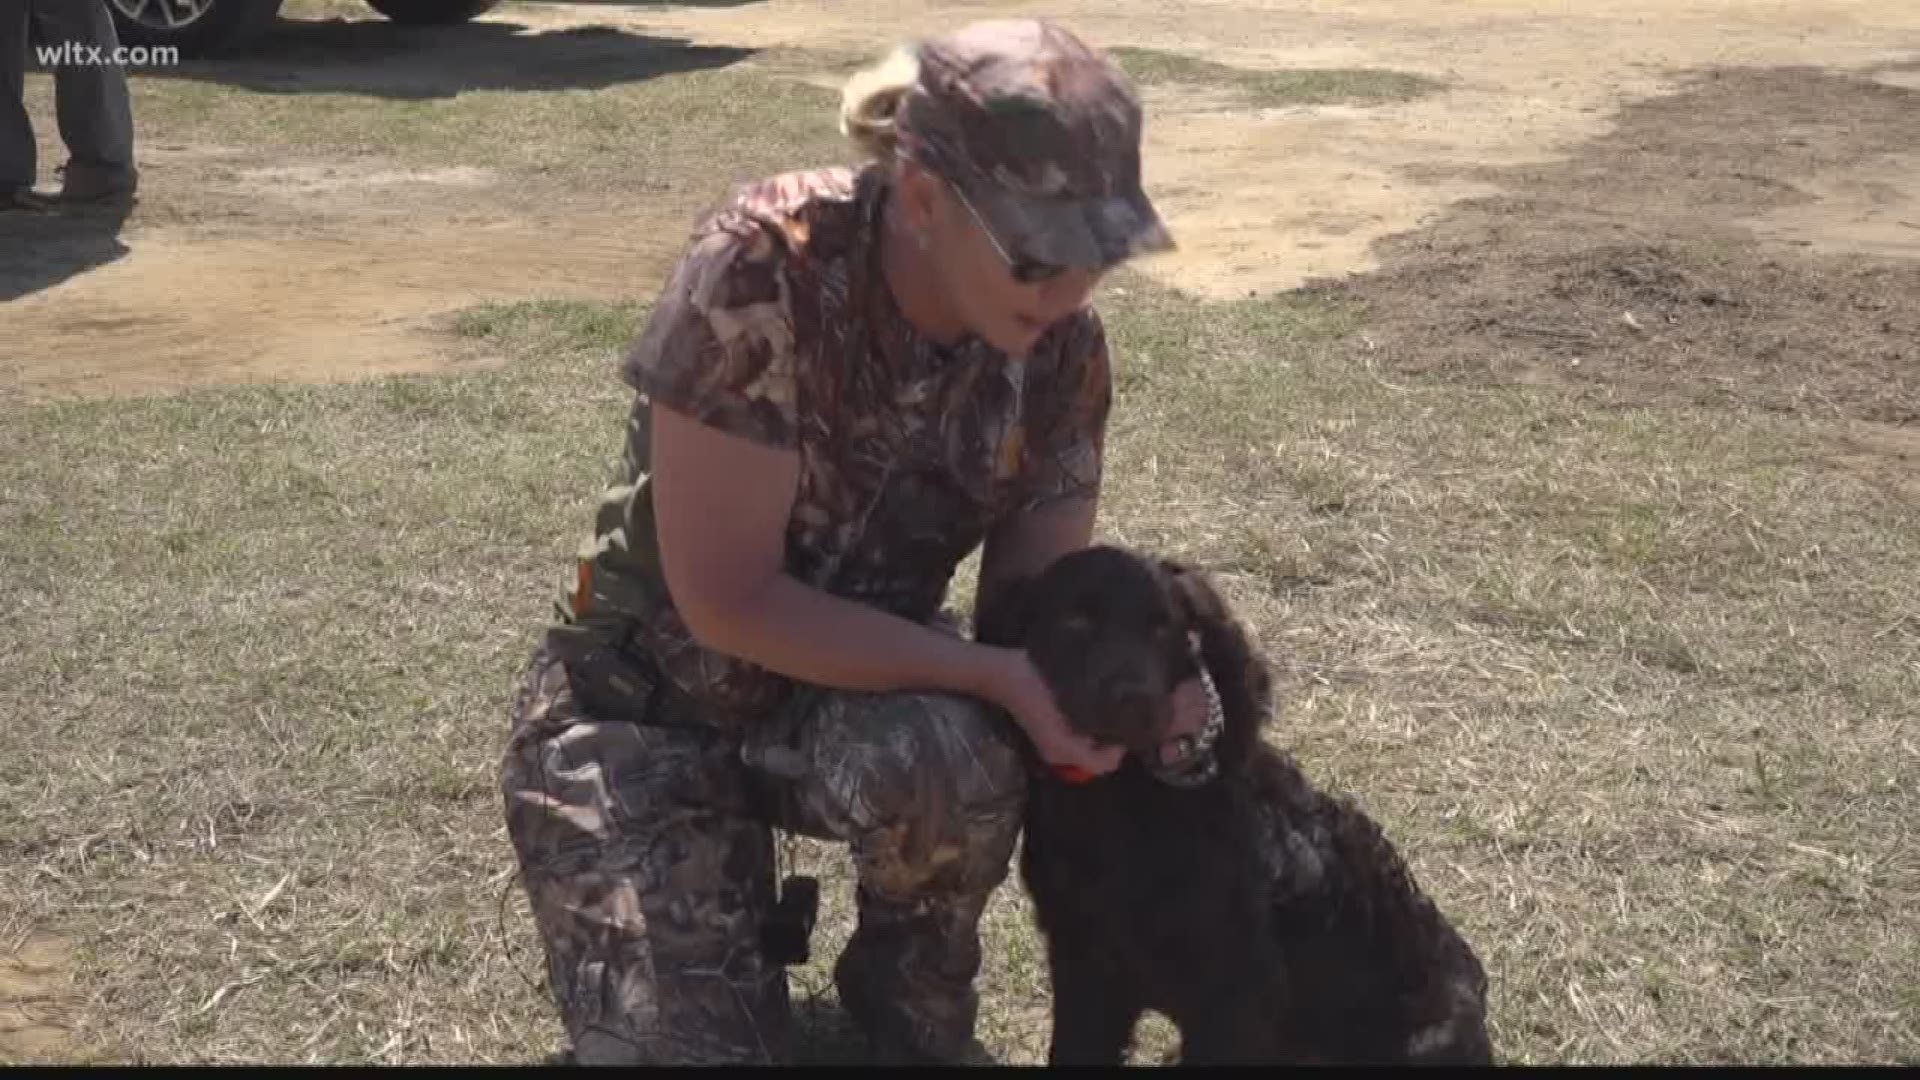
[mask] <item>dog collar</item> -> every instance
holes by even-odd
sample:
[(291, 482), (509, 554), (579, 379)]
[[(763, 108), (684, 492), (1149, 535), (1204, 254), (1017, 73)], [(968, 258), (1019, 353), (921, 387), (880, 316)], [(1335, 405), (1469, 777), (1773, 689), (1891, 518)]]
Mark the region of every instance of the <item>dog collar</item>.
[(1208, 720), (1200, 733), (1181, 736), (1173, 742), (1177, 752), (1172, 762), (1164, 761), (1164, 747), (1154, 761), (1146, 763), (1147, 771), (1163, 783), (1182, 788), (1196, 787), (1214, 779), (1219, 774), (1219, 764), (1214, 747), (1224, 727), (1224, 709), (1216, 688), (1203, 662), (1200, 669), (1200, 678), (1208, 699)]

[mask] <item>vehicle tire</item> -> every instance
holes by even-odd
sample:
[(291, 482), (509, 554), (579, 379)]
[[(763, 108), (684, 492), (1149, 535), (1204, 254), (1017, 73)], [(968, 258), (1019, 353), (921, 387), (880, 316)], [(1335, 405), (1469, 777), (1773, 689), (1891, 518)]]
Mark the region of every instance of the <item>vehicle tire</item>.
[(273, 25), (283, 0), (107, 0), (120, 44), (130, 47), (173, 48), (183, 60), (235, 49)]
[(367, 0), (368, 4), (385, 17), (397, 23), (412, 25), (438, 25), (469, 21), (496, 7), (500, 0)]

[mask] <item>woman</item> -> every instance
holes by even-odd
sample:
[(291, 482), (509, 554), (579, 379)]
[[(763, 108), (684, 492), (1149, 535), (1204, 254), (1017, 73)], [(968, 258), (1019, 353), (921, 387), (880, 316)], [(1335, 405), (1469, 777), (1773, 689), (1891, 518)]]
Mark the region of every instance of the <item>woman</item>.
[[(959, 1060), (972, 1044), (981, 909), (1008, 872), (1027, 781), (1015, 739), (1025, 737), (1045, 763), (1098, 775), (1116, 767), (1122, 753), (1074, 737), (1026, 655), (965, 641), (939, 612), (955, 565), (983, 544), (979, 596), (1091, 541), (1111, 387), (1102, 325), (1087, 302), (1100, 275), (1125, 258), (1171, 245), (1139, 182), (1140, 108), (1118, 70), (1063, 29), (1041, 22), (980, 22), (895, 56), (847, 86), (841, 125), (873, 159), (864, 166), (790, 174), (751, 185), (701, 225), (621, 370), (637, 393), (619, 481), (605, 493), (577, 582), (536, 655), (516, 701), (503, 778), (509, 827), (576, 1059), (585, 1062), (785, 1061), (789, 1046), (785, 975), (758, 943), (776, 894), (770, 825), (849, 843), (856, 863), (859, 924), (834, 968), (841, 1000), (884, 1057), (932, 1062)], [(1198, 730), (1207, 710), (1197, 685), (1175, 693), (1182, 731)]]

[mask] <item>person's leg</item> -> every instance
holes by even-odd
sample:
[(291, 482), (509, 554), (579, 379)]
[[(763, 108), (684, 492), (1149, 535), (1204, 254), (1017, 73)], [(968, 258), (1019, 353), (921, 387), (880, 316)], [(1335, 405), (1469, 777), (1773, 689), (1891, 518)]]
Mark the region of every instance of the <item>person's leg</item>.
[(736, 748), (701, 732), (590, 717), (577, 700), (569, 668), (543, 649), (536, 655), (513, 707), (513, 728), (501, 774), (508, 828), (547, 957), (552, 988), (580, 1064), (784, 1063), (791, 1058), (785, 970), (761, 957), (758, 930), (773, 900), (773, 847), (769, 828), (754, 818)]
[(131, 194), (138, 183), (134, 157), (134, 134), (128, 81), (124, 67), (111, 62), (119, 40), (104, 0), (28, 0), (42, 42), (51, 48), (70, 42), (74, 47), (61, 65), (54, 69), (57, 121), (69, 155), (61, 198), (73, 201), (88, 201)]
[(834, 969), (841, 1002), (887, 1059), (962, 1062), (970, 1051), (978, 1004), (974, 980), (982, 963), (978, 928), (986, 901), (1007, 876), (1024, 806), (1026, 777), (1012, 724), (975, 699), (943, 694), (869, 694), (818, 692), (813, 705), (763, 729), (763, 738), (792, 747), (787, 779), (772, 788), (781, 823), (800, 833), (849, 841), (857, 870), (858, 925)]
[(30, 190), (37, 179), (37, 155), (34, 134), (24, 100), (24, 77), (30, 48), (29, 15), (25, 0), (0, 0), (0, 208), (4, 208), (4, 200), (14, 192)]

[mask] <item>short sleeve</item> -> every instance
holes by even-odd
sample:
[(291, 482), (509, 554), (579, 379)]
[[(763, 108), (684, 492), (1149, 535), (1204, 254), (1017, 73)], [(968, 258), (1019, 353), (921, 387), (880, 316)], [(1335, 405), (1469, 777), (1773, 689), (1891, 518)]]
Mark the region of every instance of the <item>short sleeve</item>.
[(709, 426), (784, 450), (795, 446), (796, 389), (792, 321), (782, 264), (782, 247), (762, 228), (743, 224), (706, 233), (691, 246), (674, 269), (645, 326), (628, 351), (620, 368), (623, 380), (650, 399)]
[(1059, 347), (1028, 388), (1028, 417), (1022, 509), (1034, 509), (1054, 501), (1097, 494), (1102, 479), (1105, 432), (1113, 397), (1108, 347), (1102, 322), (1090, 307), (1065, 328)]

